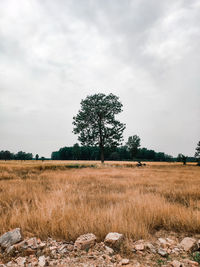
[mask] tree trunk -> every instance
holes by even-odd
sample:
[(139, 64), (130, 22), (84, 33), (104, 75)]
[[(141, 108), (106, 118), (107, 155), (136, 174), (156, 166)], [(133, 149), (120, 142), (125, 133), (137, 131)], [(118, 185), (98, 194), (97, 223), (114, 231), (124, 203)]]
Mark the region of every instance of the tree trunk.
[(102, 163), (104, 163), (104, 146), (102, 132), (102, 119), (100, 115), (99, 120), (99, 127), (100, 141), (99, 145), (100, 149), (101, 164)]
[(100, 149), (101, 159), (101, 163), (104, 163), (104, 148), (101, 144)]

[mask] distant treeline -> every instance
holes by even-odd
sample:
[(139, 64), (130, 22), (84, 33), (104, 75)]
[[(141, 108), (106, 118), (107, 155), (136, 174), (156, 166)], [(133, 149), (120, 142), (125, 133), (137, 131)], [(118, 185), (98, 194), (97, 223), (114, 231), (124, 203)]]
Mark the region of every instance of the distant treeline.
[(31, 160), (33, 159), (33, 155), (32, 153), (28, 153), (21, 151), (20, 151), (17, 153), (16, 154), (11, 152), (7, 150), (3, 151), (4, 150), (0, 151), (0, 160)]
[[(131, 157), (131, 153), (130, 152), (127, 148), (127, 146), (120, 146), (122, 147), (112, 148), (105, 148), (104, 154), (105, 156), (105, 160), (116, 160), (127, 161), (134, 160), (161, 161), (176, 161), (176, 158), (173, 158), (173, 157), (162, 152), (155, 152), (154, 150), (150, 150), (146, 148), (139, 148), (134, 158)], [(73, 145), (75, 146), (60, 148), (58, 151), (52, 152), (51, 157), (52, 160), (100, 160), (100, 149), (97, 147), (92, 147), (80, 146), (77, 144)]]
[[(127, 146), (122, 146), (115, 148), (105, 148), (105, 160), (122, 161), (129, 161), (133, 160), (138, 161), (165, 161), (170, 162), (179, 161), (181, 162), (182, 160), (179, 153), (178, 157), (173, 157), (169, 155), (162, 152), (155, 152), (154, 150), (150, 150), (146, 148), (139, 148), (134, 158), (133, 159), (130, 152), (127, 148)], [(51, 160), (100, 160), (100, 148), (96, 147), (79, 146), (77, 143), (73, 146), (60, 148), (58, 151), (52, 152), (51, 156)], [(13, 153), (7, 150), (2, 150), (0, 153), (0, 160), (49, 160), (49, 158), (41, 157), (37, 154), (34, 158), (32, 153), (27, 153), (22, 151), (16, 152), (18, 153)], [(196, 161), (195, 157), (187, 157), (187, 162), (194, 162)]]

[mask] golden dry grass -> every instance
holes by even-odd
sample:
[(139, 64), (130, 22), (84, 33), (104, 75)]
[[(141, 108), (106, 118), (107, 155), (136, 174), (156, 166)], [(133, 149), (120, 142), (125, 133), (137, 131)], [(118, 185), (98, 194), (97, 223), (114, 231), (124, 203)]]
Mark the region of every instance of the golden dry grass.
[(193, 165), (184, 166), (176, 163), (147, 163), (147, 167), (136, 168), (135, 163), (113, 162), (107, 163), (103, 166), (96, 162), (78, 162), (82, 167), (88, 164), (88, 168), (76, 168), (77, 162), (33, 162), (18, 162), (14, 161), (6, 162), (0, 161), (0, 234), (5, 232), (15, 227), (21, 227), (26, 236), (35, 235), (42, 238), (51, 237), (70, 240), (75, 240), (80, 234), (91, 232), (97, 235), (100, 241), (108, 232), (113, 231), (123, 233), (127, 236), (135, 239), (147, 237), (156, 230), (163, 229), (170, 231), (200, 233), (200, 168)]

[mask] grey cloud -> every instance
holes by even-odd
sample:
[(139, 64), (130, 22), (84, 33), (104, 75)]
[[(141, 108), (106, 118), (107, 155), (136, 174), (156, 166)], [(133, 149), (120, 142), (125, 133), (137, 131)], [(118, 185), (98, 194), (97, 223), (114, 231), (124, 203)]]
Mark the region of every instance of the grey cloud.
[(47, 0), (42, 1), (36, 0), (27, 1), (1, 0), (0, 5), (0, 102), (1, 111), (0, 118), (1, 125), (0, 136), (0, 143), (1, 149), (17, 150), (21, 149), (49, 156), (51, 151), (65, 145), (70, 145), (76, 142), (76, 138), (72, 133), (72, 116), (76, 114), (80, 104), (81, 99), (95, 92), (113, 93), (119, 95), (124, 105), (124, 111), (120, 118), (128, 125), (125, 134), (125, 139), (130, 135), (137, 133), (141, 136), (142, 145), (166, 152), (175, 155), (180, 152), (193, 155), (195, 146), (199, 139), (200, 127), (199, 119), (200, 115), (199, 104), (200, 97), (199, 82), (200, 28), (199, 30), (200, 8), (199, 1), (171, 0), (165, 1), (153, 0), (117, 1), (105, 0), (97, 1), (63, 0), (59, 1)]

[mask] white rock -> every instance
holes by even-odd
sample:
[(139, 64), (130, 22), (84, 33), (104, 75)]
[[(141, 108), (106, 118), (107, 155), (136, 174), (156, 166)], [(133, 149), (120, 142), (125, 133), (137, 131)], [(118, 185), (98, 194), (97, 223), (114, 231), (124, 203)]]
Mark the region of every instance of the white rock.
[(97, 239), (95, 235), (91, 233), (87, 233), (89, 234), (86, 234), (79, 236), (75, 242), (75, 248), (80, 249), (88, 249), (95, 245), (96, 241), (96, 239)]
[(26, 241), (27, 246), (33, 248), (37, 248), (38, 246), (36, 237), (32, 237), (34, 238), (31, 238), (27, 240)]
[(45, 256), (40, 256), (38, 260), (38, 265), (41, 267), (45, 266), (46, 262), (46, 260)]
[(172, 265), (170, 266), (177, 267), (181, 267), (182, 265), (179, 261), (175, 260), (173, 260), (170, 264)]
[(20, 228), (17, 228), (4, 234), (0, 237), (0, 245), (1, 247), (6, 249), (7, 248), (21, 241), (22, 239), (22, 237)]
[(129, 264), (129, 259), (122, 259), (120, 263), (122, 264), (120, 265), (125, 265)]
[(6, 265), (8, 266), (6, 267), (14, 267), (18, 265), (13, 262), (13, 261), (9, 261)]
[(158, 250), (158, 254), (162, 256), (162, 257), (166, 257), (168, 255), (167, 251), (163, 250), (165, 249), (159, 248)]
[(136, 244), (135, 247), (136, 250), (140, 251), (144, 250), (145, 247), (143, 243), (139, 243), (141, 244)]
[(160, 243), (165, 245), (166, 243), (167, 245), (167, 241), (163, 238), (159, 238), (158, 240)]
[(124, 238), (123, 234), (121, 234), (114, 232), (112, 232), (108, 234), (107, 235), (105, 238), (104, 243), (108, 245), (109, 246), (117, 248), (119, 248)]
[(188, 251), (192, 249), (195, 245), (196, 241), (194, 238), (186, 237), (181, 241), (180, 246), (182, 248), (186, 251)]
[(180, 249), (176, 247), (174, 247), (171, 252), (172, 253), (173, 253), (177, 255), (180, 253)]
[(166, 241), (169, 242), (167, 243), (171, 245), (175, 244), (175, 241), (169, 238), (166, 238)]
[(26, 258), (24, 257), (18, 257), (16, 260), (18, 266), (23, 267), (24, 266), (26, 262)]

